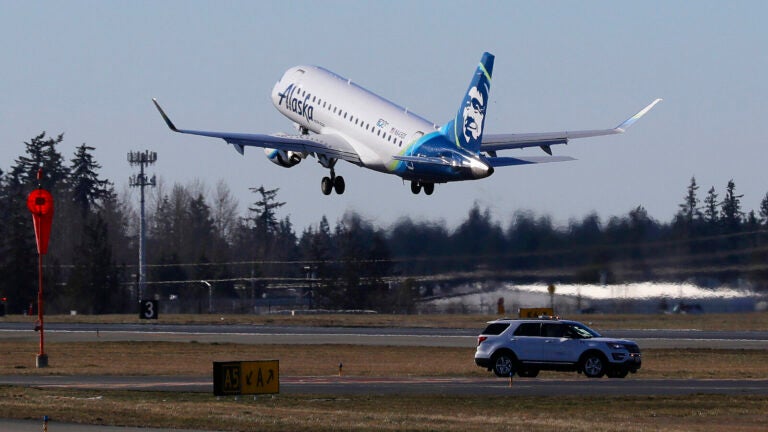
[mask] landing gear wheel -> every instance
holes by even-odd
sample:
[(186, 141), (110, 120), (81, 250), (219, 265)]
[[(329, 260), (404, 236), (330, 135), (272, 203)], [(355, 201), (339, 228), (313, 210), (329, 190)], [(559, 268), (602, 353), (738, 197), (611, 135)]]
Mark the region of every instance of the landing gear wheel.
[(422, 186), (421, 185), (419, 182), (414, 180), (414, 181), (411, 182), (411, 190), (413, 194), (419, 194), (421, 191)]
[(333, 181), (328, 177), (323, 177), (321, 181), (321, 190), (324, 195), (330, 195), (332, 191), (333, 187)]
[(333, 181), (333, 187), (336, 193), (340, 195), (344, 193), (345, 189), (345, 182), (343, 177), (341, 176), (337, 176)]
[(423, 186), (424, 193), (427, 195), (432, 195), (434, 191), (434, 183), (424, 183)]

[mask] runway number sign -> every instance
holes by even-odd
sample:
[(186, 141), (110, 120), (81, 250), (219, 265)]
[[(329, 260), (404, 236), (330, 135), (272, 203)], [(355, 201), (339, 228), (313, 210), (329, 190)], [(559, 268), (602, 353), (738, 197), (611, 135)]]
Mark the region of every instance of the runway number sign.
[(214, 396), (240, 395), (271, 394), (279, 393), (279, 360), (266, 360), (262, 361), (213, 362)]
[(147, 299), (142, 299), (140, 302), (140, 306), (139, 319), (158, 319), (158, 309), (159, 303), (157, 300)]

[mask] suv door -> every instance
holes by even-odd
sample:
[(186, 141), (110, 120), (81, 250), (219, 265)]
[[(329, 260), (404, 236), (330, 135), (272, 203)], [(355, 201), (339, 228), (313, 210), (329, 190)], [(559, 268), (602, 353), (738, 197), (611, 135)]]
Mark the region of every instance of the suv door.
[(571, 331), (568, 325), (564, 323), (543, 323), (541, 332), (542, 336), (542, 353), (547, 362), (563, 362), (572, 363), (577, 361), (582, 350), (579, 345), (585, 343), (575, 333)]
[(510, 337), (510, 342), (519, 360), (524, 361), (535, 361), (540, 359), (542, 355), (541, 339), (540, 334), (541, 323), (535, 322), (524, 322), (519, 325)]

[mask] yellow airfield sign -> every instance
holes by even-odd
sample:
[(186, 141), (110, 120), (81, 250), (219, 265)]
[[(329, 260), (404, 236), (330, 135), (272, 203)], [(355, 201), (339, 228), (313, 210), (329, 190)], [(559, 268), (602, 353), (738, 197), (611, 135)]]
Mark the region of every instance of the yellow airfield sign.
[(554, 308), (519, 308), (519, 318), (537, 318), (541, 316), (554, 316)]
[(238, 395), (271, 394), (279, 393), (279, 360), (264, 360), (258, 361), (213, 362), (214, 396)]

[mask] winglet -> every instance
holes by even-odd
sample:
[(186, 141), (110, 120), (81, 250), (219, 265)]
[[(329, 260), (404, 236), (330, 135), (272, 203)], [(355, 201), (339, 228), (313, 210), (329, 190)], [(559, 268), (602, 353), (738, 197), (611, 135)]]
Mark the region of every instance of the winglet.
[(152, 100), (157, 109), (170, 129), (175, 132), (179, 132), (178, 130), (160, 106), (155, 97)]
[(664, 99), (658, 98), (644, 108), (640, 111), (625, 121), (615, 128), (613, 129), (621, 134), (628, 128), (632, 125), (649, 111), (658, 103)]

